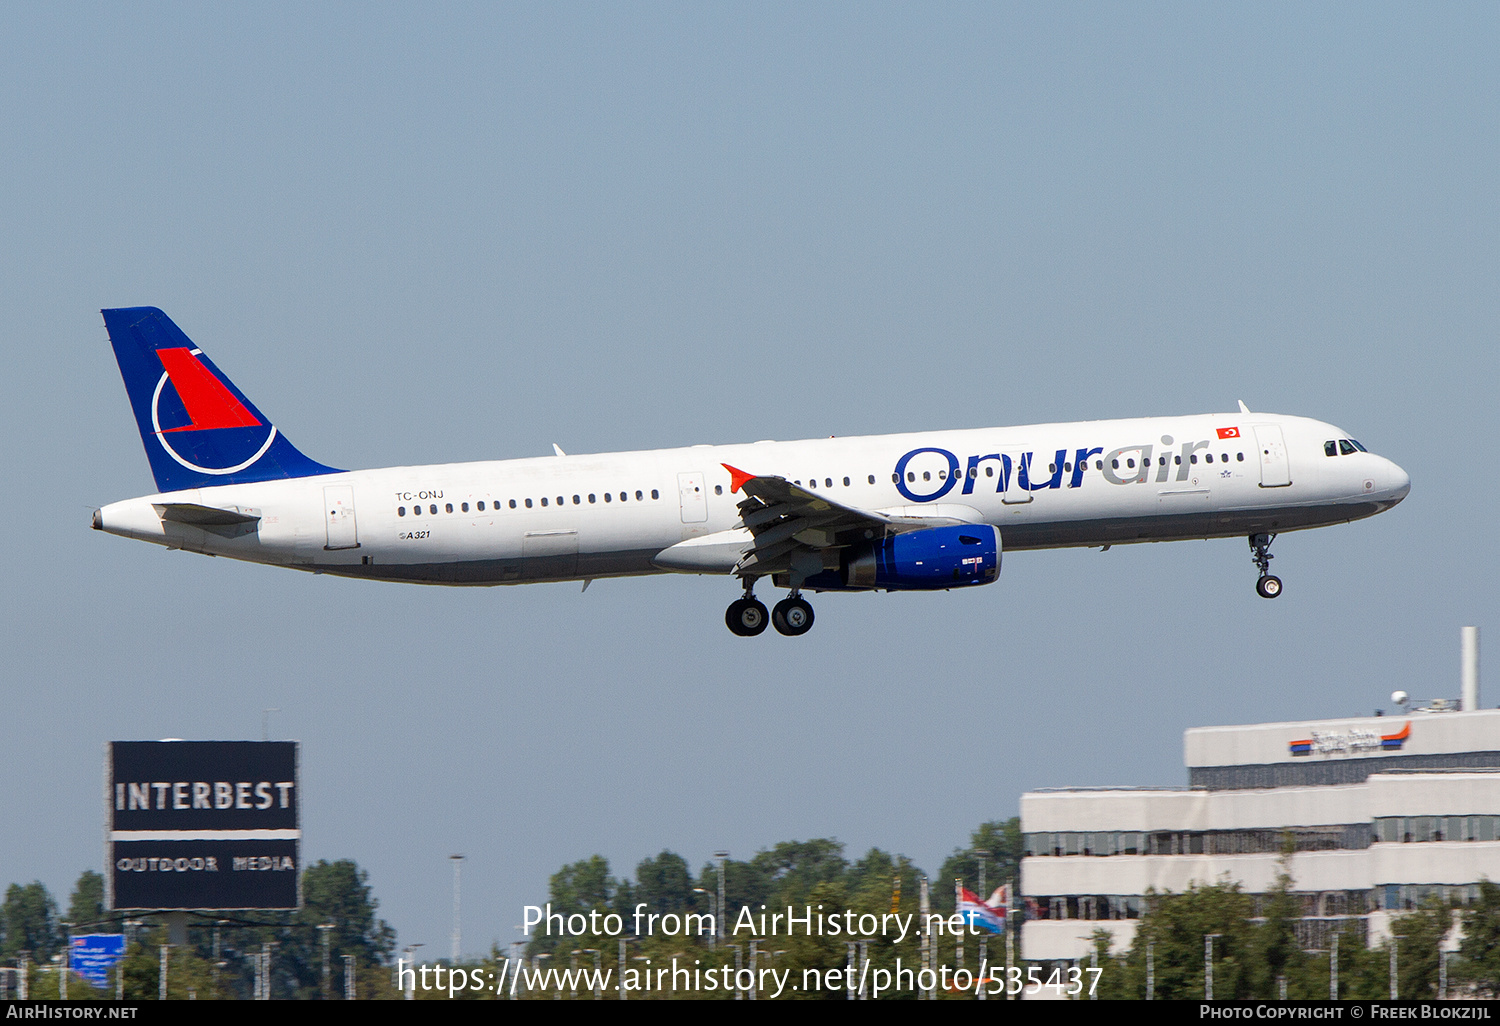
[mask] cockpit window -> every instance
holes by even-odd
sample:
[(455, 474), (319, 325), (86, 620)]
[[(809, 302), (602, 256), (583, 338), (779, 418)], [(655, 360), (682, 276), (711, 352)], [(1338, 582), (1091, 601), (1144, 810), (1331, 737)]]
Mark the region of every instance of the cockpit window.
[(1346, 439), (1342, 439), (1338, 441), (1341, 453), (1345, 455), (1352, 454), (1357, 451), (1351, 441)]
[(1350, 439), (1351, 443), (1355, 446), (1355, 448), (1362, 452), (1369, 452), (1361, 443), (1356, 440)]
[(1337, 455), (1337, 444), (1335, 440), (1325, 441), (1323, 448), (1326, 456), (1332, 457)]

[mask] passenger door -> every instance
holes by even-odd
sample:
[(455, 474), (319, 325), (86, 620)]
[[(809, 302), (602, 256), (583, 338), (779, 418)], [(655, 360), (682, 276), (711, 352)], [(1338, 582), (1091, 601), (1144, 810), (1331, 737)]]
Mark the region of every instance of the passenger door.
[(1261, 487), (1283, 487), (1291, 484), (1291, 480), (1288, 456), (1283, 434), (1279, 425), (1257, 425), (1253, 429), (1256, 439), (1261, 471)]

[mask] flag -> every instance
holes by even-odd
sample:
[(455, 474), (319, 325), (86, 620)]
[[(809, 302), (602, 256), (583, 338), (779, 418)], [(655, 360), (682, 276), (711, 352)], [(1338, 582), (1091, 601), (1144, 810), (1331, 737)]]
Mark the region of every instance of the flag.
[(1217, 428), (1217, 435), (1219, 439), (1232, 439), (1241, 437), (1238, 427)]
[(1005, 927), (1005, 918), (1003, 909), (998, 909), (985, 902), (966, 888), (961, 888), (959, 911), (966, 925), (995, 934), (1003, 934)]

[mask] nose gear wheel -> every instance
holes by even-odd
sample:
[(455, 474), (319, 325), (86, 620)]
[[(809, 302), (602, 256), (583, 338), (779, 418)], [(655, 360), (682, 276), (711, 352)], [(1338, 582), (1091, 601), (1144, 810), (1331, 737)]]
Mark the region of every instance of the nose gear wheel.
[(1282, 590), (1282, 582), (1280, 578), (1269, 573), (1269, 563), (1273, 556), (1268, 550), (1276, 535), (1272, 533), (1251, 535), (1248, 540), (1252, 550), (1252, 558), (1259, 572), (1256, 588), (1257, 593), (1263, 598), (1272, 599), (1278, 597)]

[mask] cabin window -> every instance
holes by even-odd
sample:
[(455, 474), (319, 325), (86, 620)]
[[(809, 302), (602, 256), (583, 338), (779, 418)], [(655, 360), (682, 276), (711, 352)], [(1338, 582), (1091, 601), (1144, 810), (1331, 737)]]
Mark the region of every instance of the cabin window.
[(1131, 458), (1127, 460), (1127, 466), (1130, 470), (1135, 468), (1135, 459)]
[[(636, 501), (642, 501), (643, 497), (642, 491), (636, 489), (635, 496)], [(622, 493), (622, 499), (624, 494)]]
[[(511, 509), (517, 508), (517, 503), (515, 499), (510, 499), (508, 504)], [(530, 500), (527, 500), (526, 504), (529, 509), (530, 506)]]
[[(604, 493), (604, 502), (608, 503), (612, 501), (612, 493)], [(622, 502), (623, 500), (623, 492), (622, 494)], [(592, 502), (592, 495), (591, 500)]]
[(556, 500), (557, 505), (561, 506), (565, 504), (565, 500), (563, 496), (558, 496)]
[(1205, 455), (1205, 459), (1207, 463), (1212, 464), (1214, 460), (1214, 456), (1210, 453)]
[(402, 506), (398, 508), (398, 517), (406, 517), (406, 507)]
[(659, 500), (659, 491), (656, 489), (652, 489), (650, 494), (653, 500)]
[(1114, 459), (1111, 461), (1112, 465), (1112, 469), (1118, 470), (1120, 465), (1118, 459)]
[(1181, 465), (1182, 461), (1182, 457), (1179, 455), (1174, 456), (1174, 465)]
[(722, 495), (723, 493), (722, 485), (715, 485), (715, 495)]
[(481, 512), (485, 511), (486, 505), (484, 501), (478, 501), (477, 504), (477, 511)]
[(1102, 460), (1096, 460), (1096, 470), (1102, 470), (1103, 467)]
[(874, 475), (868, 475), (868, 483), (871, 485), (875, 484), (875, 479)]
[(1198, 464), (1198, 456), (1194, 453), (1190, 458), (1190, 462), (1193, 464)]
[(1245, 453), (1241, 452), (1237, 454), (1237, 462), (1244, 462), (1244, 454)]
[[(581, 498), (579, 494), (574, 494), (572, 500), (574, 505), (581, 505)], [(561, 504), (561, 497), (558, 502)]]
[(845, 487), (849, 487), (851, 483), (850, 477), (845, 476), (843, 479), (843, 484)]
[(985, 469), (986, 477), (994, 477), (994, 470), (993, 466), (986, 465)]
[(907, 479), (909, 483), (913, 483), (915, 480), (915, 473), (909, 471), (907, 474)]
[(931, 477), (930, 472), (924, 471), (922, 476), (924, 481), (930, 481)]
[(450, 514), (454, 512), (453, 503), (445, 503), (445, 512)]
[(524, 500), (526, 509), (533, 508), (533, 501), (531, 498), (527, 498)]
[(588, 500), (590, 504), (595, 504), (597, 500), (596, 501), (596, 496), (593, 492), (588, 495)]
[(469, 503), (465, 502), (461, 504), (461, 512), (469, 512)]
[(831, 478), (825, 478), (825, 487), (832, 488), (833, 486), (833, 482)]
[(545, 507), (548, 505), (548, 497), (542, 497), (540, 501), (542, 506)]
[(429, 506), (430, 515), (436, 515), (438, 511), (437, 507), (434, 503)]
[(1220, 454), (1220, 461), (1224, 463), (1230, 462), (1227, 454)]

